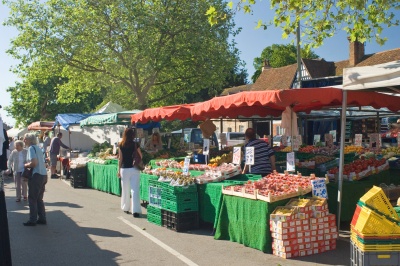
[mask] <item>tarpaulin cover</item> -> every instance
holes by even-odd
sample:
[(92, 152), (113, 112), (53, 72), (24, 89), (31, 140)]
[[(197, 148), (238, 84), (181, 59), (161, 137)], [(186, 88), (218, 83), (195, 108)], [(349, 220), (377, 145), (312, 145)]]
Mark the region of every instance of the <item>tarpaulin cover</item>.
[[(263, 116), (271, 115), (274, 116), (280, 116), (287, 106), (291, 106), (294, 112), (309, 112), (312, 110), (318, 110), (324, 107), (340, 106), (342, 102), (342, 90), (335, 88), (305, 88), (301, 89), (243, 92), (227, 96), (217, 97), (207, 101), (193, 105), (191, 109), (191, 113), (193, 118), (200, 116), (211, 118), (236, 118), (240, 116), (249, 117), (256, 115)], [(371, 106), (375, 108), (387, 107), (390, 110), (395, 112), (400, 110), (400, 97), (374, 92), (350, 91), (348, 94), (347, 106)]]
[(141, 110), (133, 110), (131, 111), (126, 111), (114, 113), (97, 115), (88, 117), (80, 121), (80, 125), (81, 127), (86, 126), (94, 126), (113, 125), (117, 125), (130, 124), (131, 122), (131, 115), (141, 112)]
[(37, 121), (32, 123), (28, 126), (28, 130), (51, 130), (53, 127), (55, 122), (53, 121)]
[(176, 105), (163, 107), (151, 108), (145, 110), (139, 113), (132, 115), (131, 118), (132, 123), (138, 123), (136, 122), (145, 123), (151, 121), (158, 122), (162, 120), (166, 120), (170, 121), (175, 119), (182, 120), (190, 119), (191, 117), (190, 106), (191, 108), (192, 104), (184, 104), (180, 105)]
[(56, 117), (55, 122), (53, 128), (59, 125), (60, 125), (66, 130), (68, 130), (71, 125), (79, 125), (81, 120), (94, 115), (100, 115), (98, 114), (81, 114), (72, 113), (68, 114), (58, 114)]

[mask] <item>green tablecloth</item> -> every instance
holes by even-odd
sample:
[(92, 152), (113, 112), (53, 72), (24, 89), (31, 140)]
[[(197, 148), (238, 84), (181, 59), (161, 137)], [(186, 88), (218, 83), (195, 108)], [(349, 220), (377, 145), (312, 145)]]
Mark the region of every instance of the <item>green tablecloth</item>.
[[(378, 185), (382, 183), (391, 184), (392, 174), (388, 171), (384, 171), (378, 174), (372, 175), (364, 179), (357, 181), (344, 181), (342, 188), (342, 196), (341, 217), (341, 221), (350, 222), (352, 219), (358, 200), (370, 189), (375, 185), (380, 186)], [(328, 203), (329, 211), (334, 214), (338, 215), (338, 204), (337, 200), (338, 192), (338, 183), (327, 183), (328, 197)]]
[(93, 163), (92, 161), (87, 164), (87, 185), (88, 187), (102, 191), (120, 196), (121, 194), (121, 187), (120, 180), (117, 176), (118, 165), (114, 164), (108, 164), (106, 165)]
[(272, 240), (269, 225), (269, 217), (276, 207), (284, 205), (291, 199), (288, 199), (272, 203), (268, 203), (263, 201), (248, 199), (234, 196), (224, 195), (222, 201), (220, 208), (219, 218), (217, 222), (216, 231), (214, 238), (218, 240), (228, 240), (240, 243), (246, 246), (260, 250), (267, 253), (272, 253)]

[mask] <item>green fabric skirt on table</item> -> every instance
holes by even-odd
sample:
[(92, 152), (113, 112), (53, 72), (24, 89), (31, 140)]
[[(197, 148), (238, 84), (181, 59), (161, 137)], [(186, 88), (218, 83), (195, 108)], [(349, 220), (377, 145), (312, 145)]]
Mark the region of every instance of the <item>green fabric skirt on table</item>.
[(214, 238), (218, 240), (228, 240), (240, 243), (245, 246), (257, 249), (267, 253), (272, 253), (272, 240), (269, 223), (270, 215), (275, 209), (278, 206), (283, 206), (291, 199), (287, 199), (272, 203), (227, 195), (223, 195), (222, 202), (220, 207), (219, 218), (217, 222), (216, 230)]
[(117, 175), (118, 165), (114, 164), (109, 164), (105, 165), (101, 164), (97, 164), (92, 162), (88, 162), (87, 167), (87, 186), (91, 188), (95, 189), (109, 193), (120, 196), (121, 194), (121, 187), (120, 180)]

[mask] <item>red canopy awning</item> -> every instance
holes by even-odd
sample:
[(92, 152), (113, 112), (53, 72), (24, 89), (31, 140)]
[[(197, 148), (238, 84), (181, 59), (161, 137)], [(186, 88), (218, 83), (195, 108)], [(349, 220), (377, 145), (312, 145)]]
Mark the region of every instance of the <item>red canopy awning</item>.
[(190, 119), (191, 117), (190, 106), (191, 108), (192, 104), (184, 104), (180, 105), (166, 106), (164, 107), (150, 108), (138, 113), (131, 115), (131, 123), (146, 123), (150, 121), (158, 122), (162, 120), (166, 120), (170, 121), (175, 119), (182, 120)]
[(32, 123), (28, 126), (28, 130), (52, 130), (54, 123), (54, 121), (37, 121)]
[[(255, 91), (243, 92), (227, 96), (217, 97), (205, 102), (195, 104), (191, 109), (191, 113), (194, 118), (200, 116), (210, 118), (230, 118), (258, 116), (264, 117), (269, 115), (276, 116), (280, 116), (287, 106), (291, 106), (295, 112), (308, 112), (312, 110), (318, 110), (324, 107), (340, 106), (342, 102), (342, 90), (334, 88), (304, 88), (302, 89), (262, 91)], [(393, 96), (375, 92), (369, 92), (349, 91), (347, 102), (348, 106), (371, 106), (375, 108), (380, 108), (385, 107), (395, 112), (400, 110), (400, 97)]]

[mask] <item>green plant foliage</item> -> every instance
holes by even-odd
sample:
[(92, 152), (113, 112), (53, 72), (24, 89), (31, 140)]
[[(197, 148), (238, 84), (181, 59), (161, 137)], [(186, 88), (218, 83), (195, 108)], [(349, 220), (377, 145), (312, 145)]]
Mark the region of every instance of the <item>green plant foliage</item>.
[[(105, 90), (109, 98), (122, 97), (121, 101), (131, 102), (131, 108), (143, 109), (149, 106), (160, 106), (172, 98), (178, 103), (183, 101), (187, 93), (197, 93), (200, 89), (222, 86), (237, 60), (237, 52), (233, 43), (229, 43), (228, 39), (234, 28), (229, 9), (222, 0), (209, 0), (191, 1), (169, 0), (142, 1), (136, 0), (95, 1), (83, 0), (34, 0), (30, 1), (10, 0), (2, 0), (11, 10), (10, 17), (5, 21), (5, 25), (17, 28), (20, 33), (12, 42), (8, 53), (21, 62), (14, 71), (25, 74), (27, 68), (39, 61), (43, 63), (43, 67), (37, 69), (39, 76), (53, 76), (54, 70), (69, 81), (58, 86), (58, 100), (68, 102), (77, 94)], [(205, 15), (209, 6), (214, 6), (215, 10), (225, 14), (225, 21), (211, 28)]]
[[(381, 35), (382, 31), (384, 27), (391, 27), (400, 25), (399, 19), (395, 17), (394, 11), (400, 9), (400, 2), (396, 0), (357, 1), (349, 0), (270, 0), (270, 7), (275, 13), (274, 18), (267, 23), (258, 22), (258, 26), (264, 26), (264, 30), (269, 25), (274, 25), (282, 29), (282, 37), (287, 39), (290, 35), (295, 36), (296, 30), (299, 22), (301, 23), (302, 41), (303, 46), (307, 48), (321, 46), (326, 38), (332, 37), (340, 30), (344, 30), (353, 42), (356, 40), (362, 43), (366, 41), (375, 40), (378, 44), (383, 45), (387, 39)], [(239, 1), (234, 7), (232, 0), (227, 6), (235, 11), (241, 11), (245, 13), (250, 13), (256, 1)], [(211, 6), (207, 12), (210, 25), (216, 25), (225, 19), (225, 14), (215, 9)]]
[[(270, 67), (276, 68), (285, 66), (293, 64), (297, 62), (297, 51), (296, 47), (292, 44), (282, 45), (284, 44), (274, 44), (265, 48), (262, 52), (260, 57), (256, 57), (253, 62), (253, 65), (256, 70), (252, 77), (253, 83), (255, 82), (261, 73), (262, 66), (264, 65), (264, 60), (269, 60)], [(301, 49), (301, 57), (309, 59), (317, 59), (319, 56), (315, 54), (312, 50)]]

